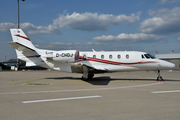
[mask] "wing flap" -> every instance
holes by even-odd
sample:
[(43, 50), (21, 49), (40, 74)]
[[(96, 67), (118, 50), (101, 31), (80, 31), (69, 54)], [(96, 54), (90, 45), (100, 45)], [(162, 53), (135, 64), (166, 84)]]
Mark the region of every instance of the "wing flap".
[(103, 66), (90, 66), (86, 64), (82, 64), (85, 66), (91, 71), (96, 71), (107, 72), (109, 70)]

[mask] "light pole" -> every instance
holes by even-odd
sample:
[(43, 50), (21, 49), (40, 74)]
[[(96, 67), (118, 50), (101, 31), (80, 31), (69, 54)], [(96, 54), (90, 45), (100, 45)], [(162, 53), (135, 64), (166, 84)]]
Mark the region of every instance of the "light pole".
[[(20, 19), (19, 16), (20, 18), (19, 11), (19, 0), (17, 0), (18, 8), (18, 30), (20, 27)], [(24, 1), (26, 0), (21, 0)]]
[[(20, 27), (20, 21), (19, 8), (19, 0), (17, 0), (18, 10), (18, 30)], [(17, 72), (18, 70), (19, 64), (18, 63), (18, 59), (17, 57), (17, 62), (16, 67), (17, 65)], [(24, 1), (26, 0), (21, 0)]]

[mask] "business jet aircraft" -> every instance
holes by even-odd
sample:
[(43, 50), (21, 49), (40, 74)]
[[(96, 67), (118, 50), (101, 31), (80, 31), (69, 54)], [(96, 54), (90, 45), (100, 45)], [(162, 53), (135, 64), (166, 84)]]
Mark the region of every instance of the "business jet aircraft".
[(77, 50), (62, 50), (58, 51), (50, 50), (39, 49), (34, 46), (30, 40), (21, 29), (10, 29), (13, 41), (8, 43), (15, 48), (18, 59), (20, 59), (24, 61), (26, 61), (26, 66), (41, 66), (47, 68), (53, 69), (54, 70), (58, 70), (75, 73), (81, 73), (83, 74), (82, 79), (85, 80), (93, 78), (94, 74), (100, 73), (115, 72), (120, 72), (141, 71), (158, 71), (158, 75), (157, 80), (163, 80), (163, 79), (160, 75), (160, 70), (171, 70), (176, 66), (172, 63), (157, 59), (151, 55), (144, 52), (130, 51), (109, 51), (101, 52), (93, 50), (92, 52), (81, 52)]

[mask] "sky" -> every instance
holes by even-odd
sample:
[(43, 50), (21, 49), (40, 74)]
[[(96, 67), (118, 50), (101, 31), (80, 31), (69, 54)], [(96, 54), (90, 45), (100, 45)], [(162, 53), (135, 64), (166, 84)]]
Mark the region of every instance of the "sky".
[[(92, 51), (92, 49), (99, 51), (141, 51), (149, 53), (153, 55), (157, 54), (180, 53), (180, 0), (28, 0), (22, 1), (20, 0), (20, 27), (26, 34), (36, 47), (44, 49), (55, 50), (69, 50)], [(1, 0), (0, 3), (0, 62), (7, 60), (16, 58), (16, 54), (14, 48), (7, 43), (12, 41), (9, 29), (12, 28), (17, 28), (17, 0)]]

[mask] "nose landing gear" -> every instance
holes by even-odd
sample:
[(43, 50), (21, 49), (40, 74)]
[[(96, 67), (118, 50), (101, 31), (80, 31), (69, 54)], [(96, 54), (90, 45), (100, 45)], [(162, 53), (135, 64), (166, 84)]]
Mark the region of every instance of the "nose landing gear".
[(157, 81), (164, 81), (164, 79), (163, 79), (161, 75), (160, 77), (160, 70), (158, 70), (158, 76), (156, 80)]

